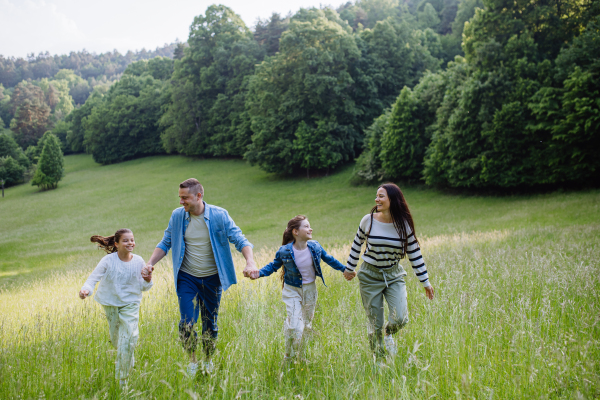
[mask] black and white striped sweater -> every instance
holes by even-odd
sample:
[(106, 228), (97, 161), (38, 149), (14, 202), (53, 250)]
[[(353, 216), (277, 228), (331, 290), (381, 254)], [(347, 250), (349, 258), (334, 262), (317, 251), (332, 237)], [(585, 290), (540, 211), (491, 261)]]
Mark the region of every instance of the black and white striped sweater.
[[(361, 258), (366, 262), (379, 268), (389, 268), (395, 266), (400, 260), (403, 254), (402, 245), (406, 239), (400, 238), (395, 228), (393, 223), (382, 223), (373, 218), (372, 228), (371, 225), (371, 215), (367, 214), (362, 218), (355, 238), (352, 245), (350, 254), (347, 263), (347, 268), (352, 271), (357, 267), (361, 249), (363, 243), (367, 240), (366, 249)], [(408, 224), (406, 230), (410, 233), (408, 237), (407, 252), (407, 256), (417, 277), (424, 287), (430, 286), (427, 270), (417, 241)]]

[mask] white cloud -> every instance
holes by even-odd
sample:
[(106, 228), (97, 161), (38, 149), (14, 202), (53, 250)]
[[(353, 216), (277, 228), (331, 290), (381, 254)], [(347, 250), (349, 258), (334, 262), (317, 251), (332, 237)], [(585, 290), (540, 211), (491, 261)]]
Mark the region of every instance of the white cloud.
[(79, 28), (76, 22), (60, 11), (55, 4), (42, 0), (36, 1), (28, 0), (24, 2), (1, 0), (0, 5), (0, 35), (2, 39), (0, 43), (0, 54), (7, 56), (18, 56), (23, 57), (27, 54), (48, 51), (53, 54), (58, 53), (66, 53), (70, 50), (79, 48), (86, 43), (87, 37)]

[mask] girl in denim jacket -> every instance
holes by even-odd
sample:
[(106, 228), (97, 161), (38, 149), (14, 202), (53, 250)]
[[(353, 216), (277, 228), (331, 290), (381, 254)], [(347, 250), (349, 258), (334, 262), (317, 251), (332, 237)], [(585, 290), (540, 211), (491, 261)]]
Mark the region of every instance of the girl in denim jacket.
[[(321, 245), (316, 241), (312, 240), (312, 231), (308, 219), (303, 215), (298, 215), (289, 221), (283, 235), (282, 245), (277, 252), (274, 260), (259, 271), (259, 277), (269, 276), (283, 266), (281, 277), (283, 284), (282, 299), (286, 306), (287, 317), (284, 323), (285, 347), (285, 361), (290, 361), (301, 354), (301, 349), (305, 330), (309, 332), (312, 330), (312, 325), (318, 294), (315, 281), (317, 276), (324, 280), (320, 265), (322, 260), (336, 270), (343, 272), (347, 268), (332, 256), (327, 254)], [(351, 272), (345, 279), (350, 280), (349, 275), (353, 276)]]

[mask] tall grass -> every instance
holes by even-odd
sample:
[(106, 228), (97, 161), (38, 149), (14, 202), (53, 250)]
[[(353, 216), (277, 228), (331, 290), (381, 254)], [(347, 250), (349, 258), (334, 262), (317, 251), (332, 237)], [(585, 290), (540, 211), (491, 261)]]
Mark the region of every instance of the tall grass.
[[(75, 296), (89, 273), (89, 268), (54, 272), (50, 277), (3, 290), (0, 295), (0, 398), (182, 398), (262, 398), (275, 399), (346, 398), (425, 399), (600, 398), (600, 247), (600, 224), (564, 227), (535, 227), (437, 235), (422, 238), (422, 248), (436, 291), (436, 299), (429, 301), (411, 271), (407, 279), (410, 322), (397, 337), (399, 354), (382, 368), (376, 368), (367, 344), (365, 315), (360, 302), (357, 280), (347, 283), (339, 273), (325, 267), (328, 288), (319, 283), (319, 299), (314, 324), (315, 333), (307, 349), (305, 362), (282, 366), (284, 305), (281, 301), (281, 284), (275, 276), (251, 282), (240, 277), (244, 262), (238, 254), (235, 259), (239, 282), (224, 294), (220, 316), (215, 375), (201, 375), (192, 380), (185, 375), (186, 357), (177, 339), (178, 308), (169, 261), (162, 262), (155, 273), (153, 289), (144, 295), (140, 315), (140, 338), (136, 352), (136, 364), (127, 389), (122, 392), (114, 378), (114, 352), (109, 345), (107, 324), (100, 306), (91, 299), (81, 301)], [(256, 253), (257, 264), (264, 265), (272, 259), (275, 248), (264, 248)], [(327, 248), (342, 262), (350, 250), (346, 244)]]

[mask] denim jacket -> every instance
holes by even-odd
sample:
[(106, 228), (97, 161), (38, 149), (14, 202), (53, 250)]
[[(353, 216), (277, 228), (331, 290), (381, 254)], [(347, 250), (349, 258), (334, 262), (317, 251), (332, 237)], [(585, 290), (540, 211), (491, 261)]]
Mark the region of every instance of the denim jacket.
[[(268, 276), (275, 272), (283, 265), (284, 267), (284, 282), (289, 285), (300, 288), (302, 285), (302, 277), (295, 263), (293, 248), (292, 250), (293, 242), (280, 247), (275, 256), (275, 259), (264, 267), (260, 269), (260, 277)], [(343, 272), (347, 268), (331, 255), (328, 255), (321, 245), (317, 241), (311, 240), (306, 243), (312, 256), (314, 266), (316, 270), (316, 275), (322, 279), (325, 284), (320, 265), (322, 260), (333, 268)]]
[[(205, 203), (204, 219), (209, 231), (209, 235), (221, 284), (224, 291), (237, 282), (229, 241), (235, 245), (236, 249), (241, 252), (242, 248), (248, 246), (253, 247), (236, 225), (225, 209)], [(167, 253), (172, 249), (174, 279), (176, 290), (178, 273), (185, 255), (185, 246), (184, 235), (190, 221), (190, 216), (182, 206), (173, 211), (163, 238), (156, 247), (161, 249)]]

